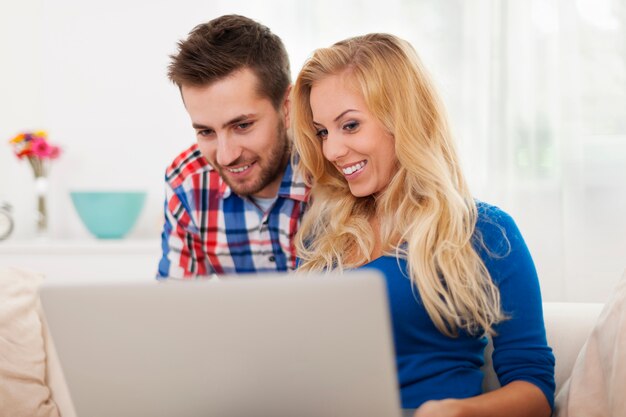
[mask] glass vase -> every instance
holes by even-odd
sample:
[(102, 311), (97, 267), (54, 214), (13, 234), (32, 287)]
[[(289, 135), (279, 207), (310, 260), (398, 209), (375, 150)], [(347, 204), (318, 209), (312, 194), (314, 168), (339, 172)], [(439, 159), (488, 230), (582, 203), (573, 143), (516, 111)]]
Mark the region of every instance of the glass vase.
[(37, 237), (42, 238), (47, 237), (48, 231), (48, 220), (47, 203), (48, 181), (47, 177), (43, 176), (35, 177), (35, 187), (37, 202), (36, 231)]

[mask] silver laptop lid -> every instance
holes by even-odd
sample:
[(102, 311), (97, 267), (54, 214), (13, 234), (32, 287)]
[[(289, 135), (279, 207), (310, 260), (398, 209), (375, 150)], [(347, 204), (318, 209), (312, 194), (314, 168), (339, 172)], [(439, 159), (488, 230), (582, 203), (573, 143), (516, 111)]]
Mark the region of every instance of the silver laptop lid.
[(362, 417), (399, 416), (400, 406), (385, 285), (377, 271), (365, 270), (342, 275), (297, 277), (293, 275), (272, 275), (222, 279), (218, 282), (198, 281), (135, 284), (59, 285), (42, 287), (40, 297), (78, 417), (175, 416)]

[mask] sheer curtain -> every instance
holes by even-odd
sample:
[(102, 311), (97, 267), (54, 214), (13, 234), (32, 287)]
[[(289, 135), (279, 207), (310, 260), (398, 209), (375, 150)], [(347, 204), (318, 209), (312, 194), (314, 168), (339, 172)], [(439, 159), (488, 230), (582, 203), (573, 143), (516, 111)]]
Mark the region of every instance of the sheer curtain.
[[(488, 85), (489, 105), (485, 119), (489, 123), (487, 141), (470, 140), (462, 155), (467, 159), (480, 161), (483, 170), (469, 169), (477, 193), (506, 207), (516, 218), (528, 240), (536, 260), (546, 299), (591, 300), (603, 301), (626, 265), (626, 7), (623, 1), (601, 0), (535, 0), (524, 2), (512, 0), (492, 3), (490, 63), (475, 61), (475, 65), (490, 69), (492, 76)], [(464, 101), (463, 106), (471, 109), (470, 102)], [(466, 132), (471, 135), (477, 131), (470, 128)]]

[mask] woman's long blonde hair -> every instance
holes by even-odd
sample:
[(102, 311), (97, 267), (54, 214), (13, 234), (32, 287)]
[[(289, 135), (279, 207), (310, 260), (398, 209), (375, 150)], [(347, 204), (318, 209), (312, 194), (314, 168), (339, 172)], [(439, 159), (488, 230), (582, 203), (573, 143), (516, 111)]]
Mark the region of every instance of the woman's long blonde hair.
[[(383, 253), (407, 259), (409, 277), (419, 292), (424, 306), (437, 328), (446, 335), (456, 336), (461, 328), (472, 334), (493, 333), (493, 325), (503, 319), (498, 289), (472, 243), (477, 219), (477, 209), (460, 168), (443, 107), (416, 53), (409, 43), (389, 34), (370, 34), (341, 41), (329, 48), (318, 49), (305, 64), (298, 77), (292, 92), (294, 141), (299, 168), (311, 187), (311, 202), (298, 233), (296, 244), (302, 270), (323, 270), (351, 268), (369, 262), (376, 240), (369, 220), (375, 215), (379, 225)], [(394, 137), (398, 168), (386, 189), (376, 196), (353, 197), (344, 176), (323, 156), (321, 144), (314, 127), (309, 99), (312, 86), (324, 77), (347, 73), (362, 94), (370, 111)]]

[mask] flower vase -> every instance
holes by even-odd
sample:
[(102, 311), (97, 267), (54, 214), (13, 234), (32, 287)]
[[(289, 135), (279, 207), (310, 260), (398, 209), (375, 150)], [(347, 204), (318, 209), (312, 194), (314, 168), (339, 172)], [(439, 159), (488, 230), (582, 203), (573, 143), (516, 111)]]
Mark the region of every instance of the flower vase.
[(48, 183), (47, 177), (43, 176), (39, 176), (35, 178), (35, 188), (37, 200), (37, 225), (36, 229), (37, 237), (42, 238), (47, 237), (48, 231), (47, 197)]

